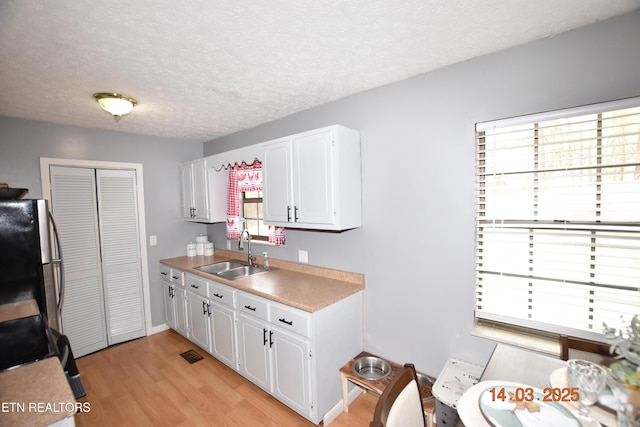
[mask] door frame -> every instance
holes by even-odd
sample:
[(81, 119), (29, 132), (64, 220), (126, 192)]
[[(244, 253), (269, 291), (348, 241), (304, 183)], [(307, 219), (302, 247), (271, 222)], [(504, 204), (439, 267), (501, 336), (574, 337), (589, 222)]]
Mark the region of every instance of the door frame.
[(152, 330), (151, 317), (148, 258), (147, 250), (146, 223), (146, 219), (144, 199), (143, 165), (139, 163), (131, 163), (87, 160), (48, 158), (40, 157), (40, 169), (42, 192), (42, 197), (50, 203), (51, 202), (50, 166), (76, 167), (80, 168), (99, 169), (135, 170), (136, 174), (136, 190), (138, 210), (138, 227), (139, 233), (141, 270), (143, 290), (143, 301), (145, 321), (145, 336), (150, 335)]

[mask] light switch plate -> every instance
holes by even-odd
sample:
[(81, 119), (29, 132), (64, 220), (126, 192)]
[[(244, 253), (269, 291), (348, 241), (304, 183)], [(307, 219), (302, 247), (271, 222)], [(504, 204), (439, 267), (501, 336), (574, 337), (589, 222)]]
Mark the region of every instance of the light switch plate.
[(153, 235), (149, 236), (149, 245), (152, 246), (156, 246), (157, 244), (157, 237), (156, 235)]
[(308, 263), (308, 251), (303, 250), (299, 250), (299, 262), (306, 263)]

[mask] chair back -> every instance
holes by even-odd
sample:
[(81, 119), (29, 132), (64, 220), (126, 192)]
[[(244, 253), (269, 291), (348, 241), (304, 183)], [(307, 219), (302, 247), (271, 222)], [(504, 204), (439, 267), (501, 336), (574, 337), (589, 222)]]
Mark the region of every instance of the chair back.
[(412, 364), (405, 364), (403, 369), (400, 372), (388, 385), (384, 390), (377, 403), (374, 413), (373, 421), (370, 423), (370, 427), (425, 427), (425, 420), (421, 397), (419, 391), (415, 368)]

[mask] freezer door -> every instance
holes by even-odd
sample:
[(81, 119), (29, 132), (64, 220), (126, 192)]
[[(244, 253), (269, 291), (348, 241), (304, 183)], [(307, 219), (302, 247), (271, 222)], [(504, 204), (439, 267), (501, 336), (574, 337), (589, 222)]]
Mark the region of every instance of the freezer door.
[(0, 272), (0, 305), (30, 299), (36, 299), (41, 313), (46, 313), (39, 224), (37, 200), (1, 200), (0, 205)]

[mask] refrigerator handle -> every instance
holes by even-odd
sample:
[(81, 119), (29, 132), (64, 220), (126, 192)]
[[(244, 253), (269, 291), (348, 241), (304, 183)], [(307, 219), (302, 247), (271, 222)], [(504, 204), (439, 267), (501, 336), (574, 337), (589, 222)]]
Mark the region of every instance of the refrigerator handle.
[[(59, 283), (57, 309), (57, 315), (59, 319), (61, 319), (64, 300), (65, 279), (64, 272), (64, 265), (62, 259), (62, 253), (59, 236), (58, 230), (55, 221), (51, 212), (49, 210), (48, 215), (53, 231), (56, 250), (58, 258), (51, 260), (52, 264), (59, 264)], [(59, 328), (62, 333), (62, 327), (60, 323)]]

